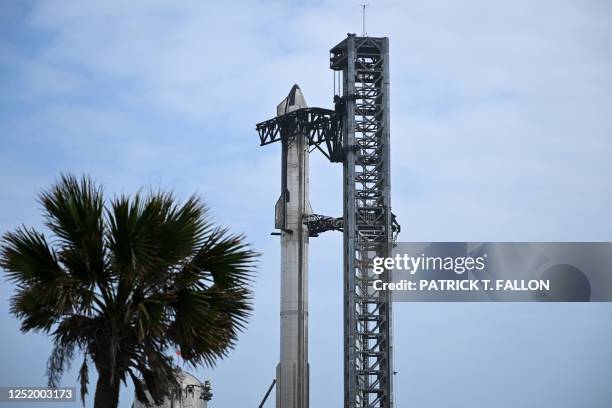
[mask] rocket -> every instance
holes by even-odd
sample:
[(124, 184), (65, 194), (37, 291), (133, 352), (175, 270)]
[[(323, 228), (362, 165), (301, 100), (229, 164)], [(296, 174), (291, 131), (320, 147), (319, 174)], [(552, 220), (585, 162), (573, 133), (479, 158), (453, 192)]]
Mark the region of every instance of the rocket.
[[(304, 217), (312, 212), (308, 196), (308, 162), (309, 154), (307, 136), (302, 132), (282, 138), (282, 162), (281, 193), (275, 207), (275, 228), (280, 229), (281, 261), (280, 347), (280, 360), (276, 370), (276, 408), (307, 408), (309, 404), (308, 326), (308, 245), (309, 239), (308, 229), (304, 222)], [(287, 96), (277, 107), (277, 117), (295, 110), (308, 107), (299, 86), (294, 85)]]

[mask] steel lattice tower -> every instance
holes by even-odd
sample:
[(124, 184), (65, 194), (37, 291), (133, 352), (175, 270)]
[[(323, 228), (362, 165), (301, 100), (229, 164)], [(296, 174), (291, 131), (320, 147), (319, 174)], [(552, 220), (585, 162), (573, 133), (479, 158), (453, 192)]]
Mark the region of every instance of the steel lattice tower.
[(345, 408), (378, 407), (389, 408), (393, 406), (392, 395), (393, 368), (392, 364), (391, 301), (389, 292), (375, 291), (371, 283), (380, 277), (373, 275), (372, 268), (373, 258), (379, 256), (388, 257), (393, 237), (393, 220), (390, 203), (389, 63), (388, 38), (359, 37), (349, 34), (347, 38), (332, 49), (330, 64), (331, 69), (342, 72), (342, 128), (344, 159), (343, 163), (344, 191), (343, 219), (344, 233), (344, 340)]

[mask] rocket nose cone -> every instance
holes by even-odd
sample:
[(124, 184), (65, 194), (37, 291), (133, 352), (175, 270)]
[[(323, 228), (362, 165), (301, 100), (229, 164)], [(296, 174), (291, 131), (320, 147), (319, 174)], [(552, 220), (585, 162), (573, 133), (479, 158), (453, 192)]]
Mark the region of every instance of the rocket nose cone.
[(277, 115), (279, 116), (301, 108), (306, 108), (307, 104), (300, 88), (296, 83), (291, 89), (288, 95), (277, 107)]
[(300, 87), (296, 84), (294, 84), (289, 93), (288, 97), (287, 97), (289, 101), (289, 106), (296, 106), (300, 108), (304, 108), (308, 106), (307, 105), (303, 94)]

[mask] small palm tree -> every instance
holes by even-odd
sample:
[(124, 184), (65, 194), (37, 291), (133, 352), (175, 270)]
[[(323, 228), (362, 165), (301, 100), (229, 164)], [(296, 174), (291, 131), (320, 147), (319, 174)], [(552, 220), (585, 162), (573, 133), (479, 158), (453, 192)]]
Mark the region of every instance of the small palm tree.
[(171, 193), (134, 194), (131, 198), (123, 195), (106, 202), (102, 190), (86, 176), (80, 179), (67, 175), (39, 197), (44, 211), (45, 222), (52, 235), (51, 241), (37, 230), (21, 227), (4, 235), (0, 249), (0, 264), (17, 289), (11, 300), (11, 313), (21, 320), (21, 331), (41, 331), (51, 334), (55, 346), (46, 366), (49, 386), (57, 386), (63, 373), (79, 351), (84, 355), (79, 375), (83, 405), (89, 380), (88, 367), (92, 362), (98, 374), (94, 403), (95, 408), (117, 407), (121, 381), (125, 384), (128, 377), (133, 381), (137, 397), (144, 402), (146, 389), (158, 404), (178, 388), (177, 370), (168, 354), (179, 349), (183, 360), (193, 366), (203, 364), (210, 366), (219, 358), (225, 357), (236, 341), (238, 332), (243, 329), (251, 309), (251, 284), (257, 256), (244, 241), (244, 236), (230, 235), (226, 229), (213, 226), (207, 216), (207, 208), (194, 196), (181, 205)]

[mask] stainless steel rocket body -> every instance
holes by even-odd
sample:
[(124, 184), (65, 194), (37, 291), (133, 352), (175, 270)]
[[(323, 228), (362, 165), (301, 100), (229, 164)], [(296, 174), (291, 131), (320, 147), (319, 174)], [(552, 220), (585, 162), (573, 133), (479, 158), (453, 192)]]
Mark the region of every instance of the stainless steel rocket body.
[[(276, 404), (277, 408), (307, 408), (309, 404), (308, 330), (308, 231), (303, 218), (311, 212), (308, 195), (308, 146), (305, 134), (298, 133), (284, 138), (282, 142), (282, 164), (281, 195), (275, 207), (275, 226), (280, 230), (281, 260), (280, 350), (280, 361), (277, 367), (277, 381)], [(294, 86), (289, 95), (277, 108), (278, 116), (307, 106), (299, 87)]]

